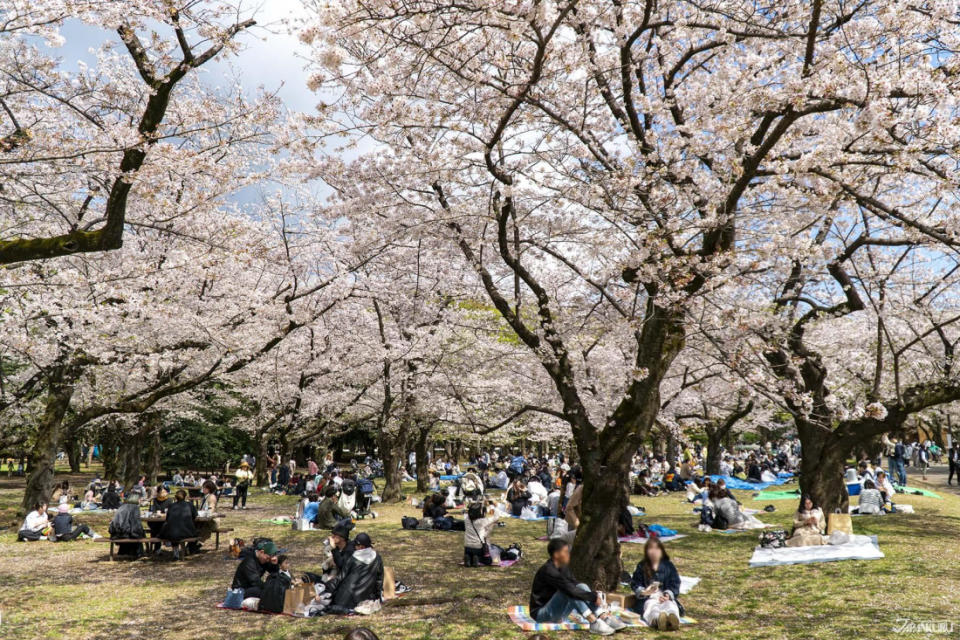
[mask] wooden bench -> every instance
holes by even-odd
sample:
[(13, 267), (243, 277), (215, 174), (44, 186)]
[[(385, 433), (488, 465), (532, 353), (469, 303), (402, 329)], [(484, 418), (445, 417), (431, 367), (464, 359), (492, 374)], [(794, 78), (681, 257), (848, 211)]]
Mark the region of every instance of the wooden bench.
[(215, 535), (215, 549), (219, 549), (220, 539), (220, 534), (224, 534), (233, 532), (235, 530), (232, 528), (224, 528), (213, 532)]
[(176, 553), (178, 551), (181, 559), (185, 558), (187, 554), (187, 545), (192, 542), (197, 542), (199, 539), (195, 537), (191, 538), (187, 538), (176, 542), (156, 537), (152, 538), (117, 539), (107, 538), (98, 538), (97, 540), (101, 542), (110, 542), (109, 561), (115, 560), (114, 545), (117, 544), (129, 543), (138, 544), (168, 543), (172, 545)]

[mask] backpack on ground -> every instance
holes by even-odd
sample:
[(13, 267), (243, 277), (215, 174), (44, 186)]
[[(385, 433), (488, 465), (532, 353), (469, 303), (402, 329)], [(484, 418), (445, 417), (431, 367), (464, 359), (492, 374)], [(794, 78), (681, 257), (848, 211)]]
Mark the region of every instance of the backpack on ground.
[(785, 530), (781, 529), (762, 532), (759, 537), (761, 547), (766, 548), (782, 548), (786, 546), (787, 534)]
[(414, 530), (418, 529), (419, 521), (418, 519), (410, 516), (402, 516), (401, 521), (401, 525), (403, 529), (410, 530)]

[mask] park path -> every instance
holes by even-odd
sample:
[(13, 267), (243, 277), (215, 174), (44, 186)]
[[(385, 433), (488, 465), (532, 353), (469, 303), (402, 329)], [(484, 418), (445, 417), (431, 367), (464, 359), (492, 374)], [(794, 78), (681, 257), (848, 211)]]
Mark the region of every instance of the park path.
[(927, 473), (927, 479), (923, 480), (921, 475), (915, 467), (907, 467), (908, 485), (918, 484), (927, 485), (933, 489), (960, 494), (960, 486), (958, 486), (958, 479), (954, 477), (952, 485), (947, 485), (948, 473), (948, 465), (946, 463), (937, 465), (931, 465)]

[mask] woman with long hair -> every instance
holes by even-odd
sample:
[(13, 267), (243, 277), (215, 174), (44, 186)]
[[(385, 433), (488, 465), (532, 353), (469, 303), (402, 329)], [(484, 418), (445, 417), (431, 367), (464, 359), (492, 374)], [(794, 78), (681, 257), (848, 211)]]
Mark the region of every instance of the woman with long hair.
[(660, 538), (649, 538), (645, 545), (643, 559), (637, 566), (631, 580), (631, 586), (637, 598), (636, 610), (648, 625), (659, 630), (678, 630), (682, 613), (682, 607), (677, 599), (680, 591), (680, 577)]
[(824, 538), (823, 533), (826, 526), (824, 514), (809, 495), (802, 495), (798, 508), (795, 515), (794, 526), (791, 536), (786, 543), (789, 547), (810, 546), (824, 545)]

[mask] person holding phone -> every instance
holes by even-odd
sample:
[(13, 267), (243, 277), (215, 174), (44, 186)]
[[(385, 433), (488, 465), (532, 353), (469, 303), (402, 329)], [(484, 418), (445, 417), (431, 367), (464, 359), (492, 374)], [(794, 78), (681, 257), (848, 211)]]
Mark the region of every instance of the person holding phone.
[(680, 590), (680, 576), (659, 538), (649, 538), (644, 547), (644, 558), (637, 566), (631, 580), (631, 586), (637, 598), (636, 610), (648, 625), (661, 631), (666, 630), (674, 631), (679, 629), (682, 606), (677, 600)]

